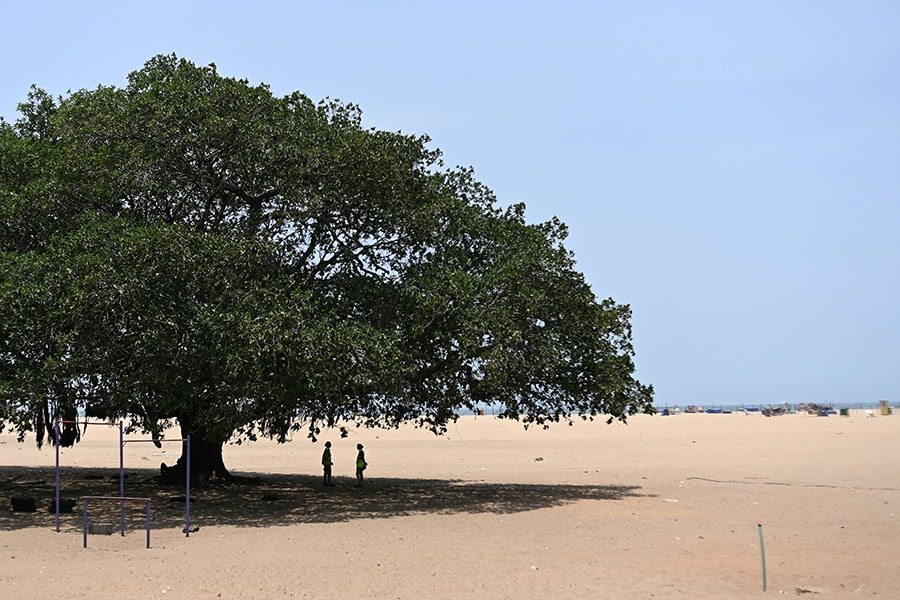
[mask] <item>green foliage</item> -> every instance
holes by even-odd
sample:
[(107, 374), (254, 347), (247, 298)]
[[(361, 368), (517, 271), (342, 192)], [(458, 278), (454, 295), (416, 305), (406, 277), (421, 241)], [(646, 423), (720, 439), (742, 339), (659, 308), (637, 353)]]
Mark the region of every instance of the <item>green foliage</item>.
[[(498, 402), (504, 416), (539, 425), (577, 416), (619, 419), (652, 409), (652, 389), (634, 380), (629, 309), (610, 300), (597, 301), (563, 245), (567, 229), (558, 221), (528, 225), (521, 204), (503, 210), (469, 170), (441, 170), (440, 152), (427, 149), (428, 137), (363, 129), (359, 107), (329, 100), (315, 103), (298, 93), (276, 98), (266, 86), (219, 76), (214, 65), (199, 67), (174, 56), (157, 56), (128, 78), (126, 87), (79, 91), (57, 101), (33, 88), (15, 125), (0, 122), (0, 377), (0, 421), (24, 435), (78, 409), (107, 418), (131, 417), (132, 426), (156, 433), (173, 418), (205, 440), (253, 439), (262, 433), (283, 440), (304, 426), (314, 439), (320, 427), (347, 421), (386, 428), (410, 421), (439, 432), (462, 410)], [(77, 441), (77, 429), (63, 436), (63, 444)]]

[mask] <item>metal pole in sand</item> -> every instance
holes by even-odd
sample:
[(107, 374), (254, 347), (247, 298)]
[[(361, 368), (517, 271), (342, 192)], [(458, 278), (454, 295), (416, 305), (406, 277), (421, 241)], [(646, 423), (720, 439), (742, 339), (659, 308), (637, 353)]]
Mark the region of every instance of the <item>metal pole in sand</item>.
[(763, 528), (761, 524), (758, 524), (759, 533), (760, 541), (760, 545), (762, 564), (763, 588), (764, 593), (767, 589), (767, 579), (766, 564), (764, 543), (763, 532)]
[(191, 436), (189, 433), (186, 439), (187, 444), (186, 467), (186, 487), (185, 528), (185, 534), (188, 538), (190, 534), (190, 504), (191, 500), (190, 495), (191, 490), (190, 486), (191, 480)]
[(88, 525), (88, 498), (84, 496), (83, 501), (83, 547), (87, 549)]
[[(123, 421), (119, 420), (119, 427), (120, 453), (120, 497), (124, 497), (124, 438)], [(120, 528), (121, 536), (125, 536), (125, 503), (123, 499), (120, 504)]]
[(60, 450), (60, 423), (58, 417), (55, 425), (56, 441), (56, 458), (55, 481), (55, 516), (56, 532), (60, 533)]

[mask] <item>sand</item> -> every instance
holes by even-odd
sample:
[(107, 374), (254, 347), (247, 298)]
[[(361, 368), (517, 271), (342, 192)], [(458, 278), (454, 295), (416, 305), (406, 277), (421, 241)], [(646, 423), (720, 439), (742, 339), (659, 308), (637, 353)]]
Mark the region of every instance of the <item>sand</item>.
[[(77, 512), (62, 515), (60, 533), (46, 506), (53, 499), (55, 452), (0, 434), (0, 596), (11, 599), (62, 598), (204, 599), (209, 598), (379, 598), (392, 599), (491, 598), (592, 599), (615, 598), (751, 598), (793, 596), (816, 598), (900, 598), (900, 415), (870, 417), (856, 409), (847, 417), (792, 414), (768, 418), (758, 414), (689, 414), (632, 418), (627, 425), (583, 422), (524, 431), (520, 425), (486, 416), (466, 416), (441, 437), (418, 430), (352, 430), (346, 440), (329, 431), (315, 445), (302, 436), (283, 446), (269, 441), (226, 447), (225, 461), (236, 474), (260, 478), (256, 485), (213, 484), (192, 491), (192, 535), (184, 536), (184, 490), (148, 482), (162, 461), (174, 462), (180, 448), (132, 442), (125, 444), (126, 496), (151, 497), (154, 510), (151, 547), (147, 550), (142, 503), (129, 504), (127, 535), (90, 535), (83, 549), (81, 495), (118, 495), (118, 428), (91, 425), (82, 443), (61, 452), (63, 497), (79, 498)], [(324, 440), (333, 441), (336, 487), (322, 487), (320, 457)], [(355, 444), (365, 444), (369, 465), (365, 487), (354, 488)], [(9, 498), (20, 490), (37, 498), (39, 512), (12, 512)], [(118, 522), (118, 503), (91, 505), (91, 522)], [(760, 532), (767, 566), (764, 579)]]

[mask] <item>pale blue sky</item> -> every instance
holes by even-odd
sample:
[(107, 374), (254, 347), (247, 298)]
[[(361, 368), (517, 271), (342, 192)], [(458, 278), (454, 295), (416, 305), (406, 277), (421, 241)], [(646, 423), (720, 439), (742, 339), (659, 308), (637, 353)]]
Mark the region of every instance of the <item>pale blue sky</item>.
[(430, 135), (449, 165), (471, 165), (502, 203), (525, 202), (533, 222), (556, 215), (570, 226), (569, 245), (597, 295), (632, 305), (639, 378), (656, 386), (658, 404), (712, 404), (900, 401), (899, 223), (900, 214), (900, 2), (890, 1), (492, 2), (488, 1), (324, 2), (119, 2), (3, 3), (4, 36), (0, 37), (0, 115), (11, 121), (33, 82), (55, 95), (100, 84), (124, 85), (126, 75), (157, 53), (174, 53), (200, 64), (217, 63), (220, 73), (269, 84), (277, 95), (299, 90), (316, 100), (329, 96), (361, 105), (366, 126)]

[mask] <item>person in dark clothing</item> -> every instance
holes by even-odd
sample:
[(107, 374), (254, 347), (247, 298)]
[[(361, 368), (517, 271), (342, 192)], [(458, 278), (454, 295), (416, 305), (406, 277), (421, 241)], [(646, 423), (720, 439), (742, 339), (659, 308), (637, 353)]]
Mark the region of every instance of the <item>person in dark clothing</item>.
[(323, 472), (324, 470), (323, 483), (324, 486), (332, 486), (334, 485), (331, 480), (332, 476), (332, 467), (333, 463), (331, 453), (331, 442), (327, 440), (323, 453), (322, 458)]
[(367, 463), (365, 457), (364, 446), (360, 443), (357, 445), (358, 453), (356, 461), (356, 474), (357, 482), (356, 487), (361, 487), (363, 484), (363, 471), (367, 468)]

